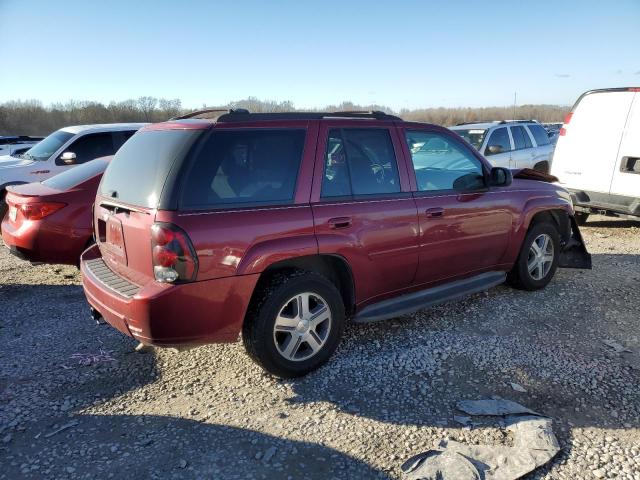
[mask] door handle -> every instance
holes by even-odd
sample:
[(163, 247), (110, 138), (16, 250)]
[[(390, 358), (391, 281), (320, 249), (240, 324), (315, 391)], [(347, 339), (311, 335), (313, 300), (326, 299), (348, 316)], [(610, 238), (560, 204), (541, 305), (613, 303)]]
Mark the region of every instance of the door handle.
[(426, 217), (430, 218), (435, 217), (442, 217), (444, 213), (444, 209), (439, 207), (433, 207), (435, 208), (430, 208), (425, 211), (425, 213)]
[(332, 218), (328, 220), (328, 225), (329, 223), (330, 228), (335, 229), (346, 228), (352, 225), (352, 218), (350, 217), (335, 217), (337, 218)]

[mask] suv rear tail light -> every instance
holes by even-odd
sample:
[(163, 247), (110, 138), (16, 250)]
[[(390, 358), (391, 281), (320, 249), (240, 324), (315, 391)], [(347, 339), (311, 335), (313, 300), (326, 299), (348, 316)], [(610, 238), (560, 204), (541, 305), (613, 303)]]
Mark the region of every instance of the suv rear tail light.
[(178, 227), (172, 224), (156, 223), (151, 227), (152, 249), (152, 255), (155, 279), (159, 282), (166, 283), (171, 283), (179, 281), (192, 281), (196, 278), (198, 267), (198, 262), (196, 253), (190, 240), (186, 233)]
[(55, 202), (39, 202), (35, 203), (26, 203), (15, 205), (19, 208), (25, 220), (40, 220), (50, 215), (64, 207), (67, 203)]
[(566, 134), (566, 128), (569, 124), (571, 120), (573, 113), (572, 111), (565, 116), (564, 123), (563, 127), (560, 130), (559, 135), (561, 136), (565, 136)]

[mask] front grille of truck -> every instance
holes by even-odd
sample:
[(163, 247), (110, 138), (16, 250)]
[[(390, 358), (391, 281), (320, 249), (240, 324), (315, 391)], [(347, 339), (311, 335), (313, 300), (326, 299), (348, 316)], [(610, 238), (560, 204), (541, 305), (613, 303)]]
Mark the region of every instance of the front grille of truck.
[(131, 298), (140, 291), (140, 287), (119, 276), (110, 269), (100, 257), (95, 259), (89, 260), (85, 263), (87, 269), (105, 286), (111, 290), (126, 298)]

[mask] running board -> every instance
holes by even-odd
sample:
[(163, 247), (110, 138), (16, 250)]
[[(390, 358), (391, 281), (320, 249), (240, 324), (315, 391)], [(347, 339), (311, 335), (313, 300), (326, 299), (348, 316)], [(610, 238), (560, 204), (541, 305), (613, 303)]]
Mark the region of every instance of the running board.
[(486, 272), (472, 277), (393, 298), (370, 305), (361, 310), (352, 320), (357, 323), (366, 323), (384, 320), (416, 312), (416, 311), (465, 296), (481, 292), (504, 282), (506, 278), (506, 272)]

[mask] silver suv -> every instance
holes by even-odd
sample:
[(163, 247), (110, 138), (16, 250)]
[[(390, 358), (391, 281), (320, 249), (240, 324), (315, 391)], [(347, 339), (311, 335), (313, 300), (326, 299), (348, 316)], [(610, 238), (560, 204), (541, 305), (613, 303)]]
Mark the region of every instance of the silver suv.
[(125, 141), (129, 138), (146, 123), (122, 123), (120, 124), (97, 124), (65, 127), (54, 132), (25, 152), (17, 156), (0, 156), (0, 221), (3, 217), (6, 209), (4, 199), (7, 186), (42, 181), (65, 170), (99, 157), (113, 155)]
[(463, 123), (449, 128), (469, 142), (495, 166), (514, 169), (531, 168), (545, 173), (549, 172), (554, 148), (544, 127), (535, 120), (515, 120), (478, 123)]

